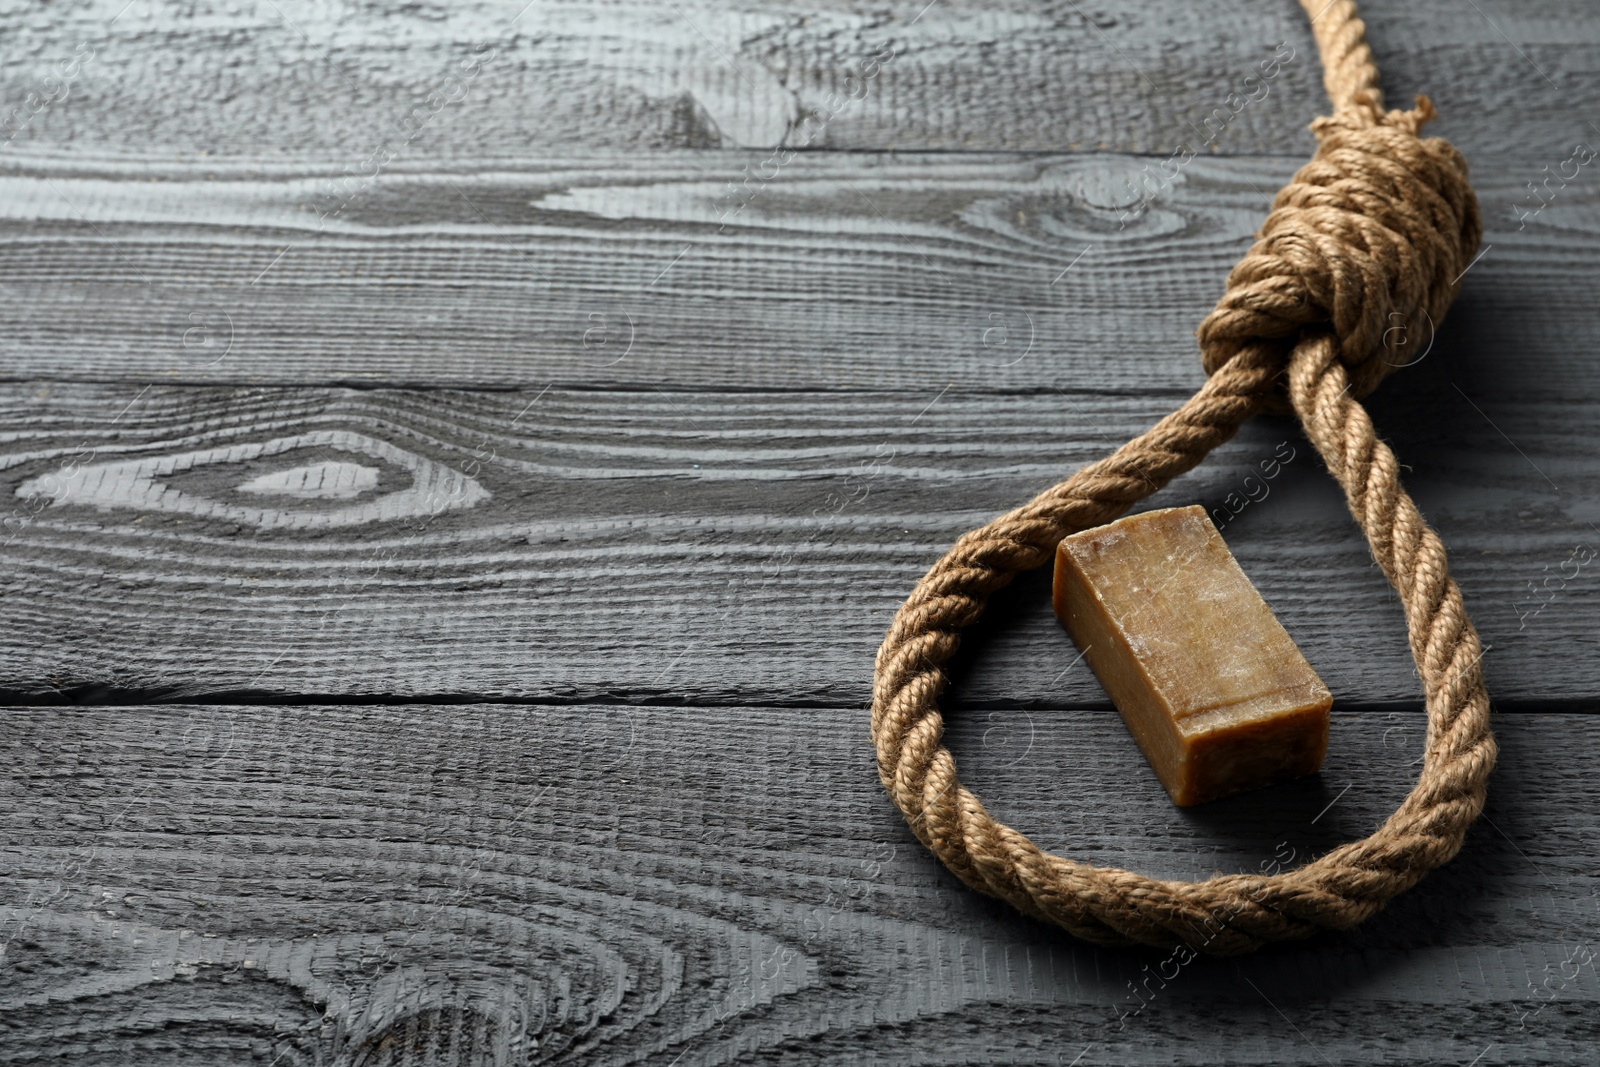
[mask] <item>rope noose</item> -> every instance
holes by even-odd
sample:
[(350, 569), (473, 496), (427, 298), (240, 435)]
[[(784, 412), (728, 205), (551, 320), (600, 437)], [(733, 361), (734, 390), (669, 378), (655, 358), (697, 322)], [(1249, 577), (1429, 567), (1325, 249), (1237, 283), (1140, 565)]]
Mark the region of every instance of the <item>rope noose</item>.
[[(1482, 806), (1495, 756), (1479, 640), (1448, 571), (1445, 549), (1400, 483), (1397, 462), (1359, 401), (1403, 360), (1386, 337), (1397, 322), (1424, 338), (1444, 316), (1482, 235), (1478, 210), (1461, 154), (1444, 140), (1417, 136), (1434, 111), (1425, 97), (1413, 111), (1384, 111), (1365, 31), (1351, 0), (1300, 0), (1310, 15), (1335, 113), (1312, 123), (1318, 151), (1278, 196), (1254, 246), (1230, 274), (1226, 294), (1197, 331), (1209, 379), (1193, 397), (1142, 435), (989, 524), (964, 534), (919, 582), (894, 619), (876, 658), (871, 726), (882, 783), (920, 840), (967, 884), (1092, 943), (1190, 948), (1217, 955), (1244, 953), (1272, 942), (1354, 927), (1455, 855)], [(1259, 410), (1284, 408), (1285, 399), (1344, 493), (1382, 571), (1400, 595), (1426, 700), (1428, 727), (1424, 765), (1412, 792), (1376, 832), (1286, 873), (1221, 875), (1202, 882), (1166, 881), (1044, 853), (1029, 838), (994, 819), (957, 779), (937, 703), (962, 629), (979, 618), (988, 597), (1023, 571), (1048, 563), (1061, 537), (1111, 520), (1197, 463)]]

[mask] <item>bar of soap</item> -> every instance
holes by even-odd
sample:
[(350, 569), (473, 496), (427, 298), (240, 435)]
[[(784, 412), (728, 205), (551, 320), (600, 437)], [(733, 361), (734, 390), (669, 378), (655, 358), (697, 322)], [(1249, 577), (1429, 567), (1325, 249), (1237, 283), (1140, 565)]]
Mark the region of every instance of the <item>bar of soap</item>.
[(1142, 513), (1066, 537), (1059, 543), (1054, 580), (1055, 611), (1119, 711), (1172, 800), (1179, 806), (1199, 804), (1319, 770), (1326, 750), (1332, 696), (1241, 569), (1202, 507), (1191, 506)]

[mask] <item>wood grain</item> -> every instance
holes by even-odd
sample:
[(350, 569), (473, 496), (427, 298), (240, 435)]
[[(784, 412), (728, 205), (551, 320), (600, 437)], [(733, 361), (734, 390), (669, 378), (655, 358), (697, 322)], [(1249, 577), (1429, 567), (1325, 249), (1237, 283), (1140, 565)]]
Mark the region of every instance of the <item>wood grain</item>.
[[(892, 613), (920, 574), (960, 534), (1109, 451), (1170, 409), (1170, 399), (1056, 395), (607, 392), (552, 389), (512, 393), (49, 386), (0, 389), (0, 425), (28, 427), (0, 435), (2, 688), (33, 700), (59, 689), (84, 699), (238, 693), (330, 696), (850, 704), (867, 700), (873, 654)], [(1525, 403), (1426, 386), (1426, 360), (1413, 381), (1390, 381), (1375, 412), (1411, 471), (1407, 482), (1443, 535), (1485, 643), (1490, 691), (1511, 707), (1590, 709), (1599, 686), (1596, 496), (1595, 402)], [(1400, 615), (1335, 487), (1291, 422), (1263, 419), (1147, 506), (1204, 503), (1257, 585), (1344, 707), (1410, 706), (1420, 697)], [(959, 673), (963, 699), (1006, 706), (1107, 706), (1049, 609), (1046, 573), (1000, 597)], [(361, 492), (263, 496), (244, 487), (291, 480), (327, 463), (363, 466), (375, 483)]]
[[(1, 926), (11, 976), (0, 998), (0, 1062), (67, 1056), (75, 1062), (475, 1063), (1072, 1063), (1213, 1063), (1195, 1032), (1229, 1043), (1242, 1063), (1582, 1062), (1596, 1037), (1595, 896), (1600, 874), (1587, 843), (1597, 820), (1584, 753), (1600, 742), (1600, 719), (1570, 715), (1511, 716), (1498, 724), (1504, 753), (1488, 812), (1459, 859), (1356, 933), (1234, 961), (1164, 966), (1160, 956), (1088, 949), (961, 888), (917, 845), (877, 787), (860, 709), (413, 706), (383, 708), (206, 706), (11, 710), (0, 743), (6, 762)], [(1307, 855), (1369, 830), (1406, 789), (1422, 739), (1415, 715), (1336, 715), (1328, 765), (1318, 778), (1185, 813), (1170, 807), (1113, 713), (1011, 713), (957, 718), (950, 740), (967, 778), (994, 809), (1046, 844), (1082, 857), (1182, 877), (1253, 868), (1274, 856)]]
[[(1291, 0), (1212, 0), (1204, 5), (1161, 0), (1116, 5), (1099, 0), (906, 0), (890, 5), (692, 0), (591, 3), (481, 0), (408, 6), (379, 14), (359, 5), (278, 0), (255, 6), (200, 0), (175, 19), (159, 5), (123, 0), (77, 0), (42, 13), (23, 5), (0, 14), (0, 33), (13, 60), (0, 78), (0, 99), (20, 112), (4, 129), (16, 156), (267, 163), (312, 158), (357, 174), (383, 158), (505, 160), (558, 149), (812, 146), (848, 150), (1114, 150), (1166, 154), (1197, 132), (1233, 92), (1259, 92), (1243, 81), (1284, 43), (1295, 57), (1212, 143), (1227, 153), (1309, 153), (1306, 123), (1327, 108), (1306, 16)], [(1461, 124), (1462, 147), (1472, 153), (1587, 137), (1583, 120), (1600, 106), (1599, 32), (1587, 10), (1562, 0), (1487, 0), (1467, 6), (1433, 3), (1373, 3), (1362, 9), (1392, 100), (1403, 103), (1424, 91)]]
[[(1600, 18), (1559, 0), (1363, 3), (1391, 104), (1426, 91), (1469, 161), (1486, 220), (1485, 248), (1446, 324), (1398, 323), (1415, 355), (1371, 405), (1423, 509), (1443, 535), (1481, 634), (1502, 752), (1487, 811), (1458, 860), (1354, 934), (1171, 972), (1161, 957), (1089, 950), (966, 891), (919, 847), (877, 786), (865, 725), (872, 652), (901, 596), (953, 538), (1146, 428), (1200, 383), (1193, 334), (1279, 187), (1312, 151), (1306, 122), (1326, 108), (1303, 14), (1291, 0), (716, 3), (705, 0), (372, 5), (70, 0), (0, 9), (0, 758), (0, 1063), (430, 1067), (501, 1064), (1590, 1064), (1598, 1037), (1595, 751), (1600, 750), (1600, 469), (1594, 296), (1600, 273), (1600, 174), (1576, 146), (1600, 143)], [(1149, 506), (1200, 502), (1337, 698), (1332, 748), (1321, 776), (1185, 813), (1172, 808), (1050, 612), (1043, 574), (1003, 593), (967, 641), (947, 708), (961, 775), (1004, 820), (1074, 857), (1185, 879), (1308, 855), (1371, 831), (1410, 786), (1425, 734), (1400, 614), (1329, 481), (1290, 422), (1262, 418)], [(1289, 48), (1264, 97), (1233, 109), (1227, 95)], [(1142, 176), (1195, 139), (1201, 157), (1141, 195)]]
[[(211, 178), (194, 168), (43, 171), (0, 179), (0, 313), (5, 377), (139, 382), (238, 383), (756, 389), (1038, 390), (1186, 394), (1201, 380), (1193, 329), (1215, 303), (1270, 199), (1304, 159), (1195, 160), (1141, 212), (1129, 184), (1149, 161), (1122, 157), (826, 156), (799, 161), (750, 195), (744, 210), (726, 220), (725, 176), (750, 157), (702, 153), (535, 164), (513, 173), (387, 173), (334, 219), (318, 221), (314, 184), (302, 173)], [(1418, 359), (1447, 363), (1465, 386), (1549, 398), (1600, 395), (1600, 373), (1582, 348), (1592, 327), (1591, 280), (1600, 276), (1600, 184), (1588, 170), (1540, 204), (1526, 188), (1540, 168), (1525, 158), (1474, 160), (1474, 180), (1488, 220), (1487, 246), (1432, 351), (1425, 354), (1426, 322), (1394, 324), (1414, 336)]]

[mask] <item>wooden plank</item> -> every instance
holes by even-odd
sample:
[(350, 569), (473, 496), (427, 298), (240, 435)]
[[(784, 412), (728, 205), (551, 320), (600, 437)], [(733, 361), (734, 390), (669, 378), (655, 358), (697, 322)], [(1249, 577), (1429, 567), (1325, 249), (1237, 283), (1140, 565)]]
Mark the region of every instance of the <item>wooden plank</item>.
[[(790, 145), (855, 150), (1115, 150), (1166, 154), (1222, 110), (1226, 120), (1211, 143), (1222, 152), (1274, 153), (1310, 144), (1304, 126), (1327, 108), (1305, 13), (1293, 2), (1144, 0), (1125, 5), (1029, 0), (910, 0), (866, 10), (851, 4), (666, 0), (604, 4), (475, 0), (376, 13), (297, 0), (249, 6), (202, 0), (173, 20), (157, 5), (83, 0), (53, 6), (48, 20), (23, 5), (0, 14), (0, 33), (15, 59), (0, 78), (10, 153), (28, 157), (248, 160), (311, 158), (357, 174), (397, 156), (437, 161), (509, 159), (549, 150)], [(1467, 9), (1444, 0), (1365, 4), (1363, 11), (1393, 100), (1431, 92), (1471, 151), (1515, 151), (1529, 135), (1543, 143), (1588, 138), (1583, 120), (1600, 106), (1596, 23), (1583, 8), (1558, 0), (1488, 0)], [(1273, 55), (1292, 56), (1272, 80), (1246, 83)], [(1228, 104), (1231, 92), (1257, 98), (1244, 106)]]
[[(1302, 159), (1196, 160), (1140, 215), (1128, 184), (1147, 161), (1120, 157), (814, 157), (793, 165), (719, 228), (728, 172), (751, 156), (694, 154), (543, 163), (518, 173), (389, 173), (324, 225), (308, 206), (316, 188), (305, 172), (211, 178), (196, 167), (46, 170), (0, 179), (0, 320), (11, 324), (0, 341), (6, 377), (204, 383), (310, 383), (743, 388), (1075, 390), (1181, 395), (1200, 381), (1193, 329), (1215, 303), (1275, 191)], [(1470, 387), (1542, 397), (1600, 396), (1600, 369), (1583, 355), (1595, 340), (1590, 291), (1600, 274), (1600, 181), (1574, 180), (1537, 213), (1526, 185), (1539, 171), (1527, 158), (1490, 158), (1474, 165), (1491, 247), (1471, 270), (1435, 350)], [(1556, 144), (1535, 154), (1560, 163)]]
[[(1305, 122), (1325, 108), (1304, 19), (1296, 4), (917, 0), (895, 4), (467, 2), (369, 10), (285, 0), (253, 7), (198, 0), (181, 17), (121, 0), (0, 10), (10, 61), (0, 79), (0, 697), (0, 1062), (441, 1065), (530, 1063), (1590, 1063), (1599, 1036), (1593, 773), (1600, 687), (1594, 291), (1600, 191), (1577, 143), (1600, 139), (1600, 19), (1558, 0), (1364, 5), (1392, 102), (1426, 90), (1470, 160), (1487, 221), (1486, 251), (1437, 342), (1373, 402), (1424, 510), (1442, 531), (1484, 641), (1502, 751), (1488, 810), (1458, 860), (1355, 934), (1167, 973), (1161, 956), (1087, 949), (964, 890), (917, 845), (877, 786), (865, 727), (872, 652), (900, 597), (954, 537), (1140, 431), (1199, 383), (1192, 336), (1277, 188), (1311, 151)], [(1329, 759), (1319, 777), (1188, 813), (1172, 809), (1051, 615), (1041, 574), (1002, 595), (958, 666), (949, 739), (967, 780), (999, 814), (1043, 843), (1087, 860), (1187, 878), (1310, 854), (1371, 831), (1410, 786), (1424, 733), (1400, 616), (1326, 477), (1290, 423), (1263, 419), (1150, 506), (1199, 501), (1226, 518), (1229, 543), (1339, 698)], [(1137, 177), (1197, 136), (1208, 150), (1139, 211)], [(1260, 101), (1217, 111), (1282, 41), (1295, 49)]]
[[(851, 705), (867, 700), (873, 654), (893, 612), (920, 574), (960, 534), (1109, 451), (1171, 408), (1170, 398), (1033, 394), (689, 393), (544, 390), (509, 393), (54, 386), (0, 388), (1, 449), (0, 688), (30, 700), (64, 689), (83, 699), (237, 693), (266, 694)], [(1524, 402), (1399, 381), (1387, 386), (1375, 416), (1409, 467), (1408, 482), (1452, 550), (1452, 564), (1486, 644), (1490, 689), (1511, 707), (1591, 709), (1600, 690), (1599, 617), (1595, 402)], [(1414, 706), (1419, 694), (1399, 612), (1332, 482), (1289, 421), (1261, 419), (1148, 506), (1204, 503), (1265, 596), (1344, 706)], [(1052, 615), (1043, 571), (1000, 597), (959, 673), (961, 698), (988, 706), (1103, 707), (1105, 699)]]
[[(1458, 859), (1359, 931), (1234, 961), (1165, 966), (1160, 955), (1089, 949), (964, 889), (919, 848), (876, 785), (861, 709), (598, 707), (211, 706), (9, 710), (0, 743), (5, 758), (0, 923), (9, 970), (0, 1015), (8, 1058), (164, 1063), (242, 1059), (303, 1063), (627, 1063), (820, 1062), (1209, 1063), (1219, 1042), (1234, 1063), (1586, 1063), (1597, 1035), (1595, 808), (1587, 753), (1600, 743), (1600, 719), (1532, 714), (1499, 721), (1502, 757), (1487, 813)], [(1083, 858), (1179, 877), (1254, 868), (1276, 856), (1307, 855), (1370, 830), (1404, 792), (1422, 739), (1413, 716), (1339, 713), (1323, 776), (1185, 813), (1170, 807), (1112, 712), (958, 717), (950, 737), (968, 782), (1019, 828)]]

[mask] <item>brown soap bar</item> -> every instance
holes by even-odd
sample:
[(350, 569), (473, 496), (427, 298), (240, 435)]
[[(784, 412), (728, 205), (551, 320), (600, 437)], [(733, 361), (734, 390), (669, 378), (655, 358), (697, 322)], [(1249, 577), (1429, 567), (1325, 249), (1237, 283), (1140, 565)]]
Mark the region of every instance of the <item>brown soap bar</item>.
[(1054, 581), (1054, 608), (1117, 708), (1174, 802), (1184, 807), (1318, 771), (1326, 750), (1332, 697), (1232, 556), (1202, 506), (1145, 512), (1064, 538), (1059, 544)]

